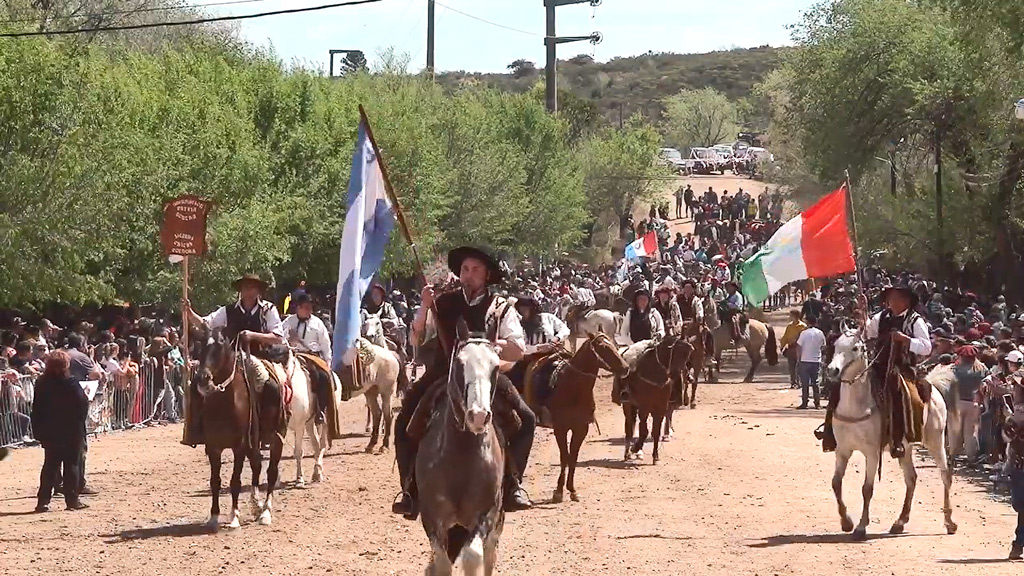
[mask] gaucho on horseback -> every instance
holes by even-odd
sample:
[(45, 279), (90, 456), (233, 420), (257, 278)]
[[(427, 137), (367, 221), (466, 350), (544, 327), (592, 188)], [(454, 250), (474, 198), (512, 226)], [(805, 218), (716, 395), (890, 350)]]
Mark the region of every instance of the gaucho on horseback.
[[(884, 289), (880, 295), (886, 308), (865, 322), (867, 303), (862, 295), (858, 300), (855, 315), (864, 325), (864, 337), (869, 343), (874, 342), (872, 360), (869, 369), (872, 392), (876, 394), (880, 405), (890, 407), (885, 417), (888, 424), (891, 456), (901, 458), (905, 452), (903, 443), (907, 429), (906, 415), (907, 409), (899, 379), (900, 374), (913, 388), (916, 381), (915, 366), (930, 355), (932, 347), (926, 322), (915, 310), (918, 303), (918, 297), (912, 288), (904, 282)], [(830, 395), (822, 433), (815, 433), (823, 442), (823, 451), (835, 451), (836, 442), (832, 427), (835, 408), (838, 404), (840, 387), (836, 386)]]
[[(650, 292), (645, 288), (641, 287), (634, 292), (632, 298), (632, 305), (621, 326), (617, 339), (620, 344), (624, 344), (630, 347), (641, 347), (660, 340), (665, 337), (665, 325), (660, 313), (651, 304)], [(620, 380), (617, 376), (613, 381), (612, 392), (612, 399), (614, 403), (619, 404), (629, 401), (628, 394), (628, 389), (621, 386)], [(629, 355), (634, 361), (637, 355)]]
[[(253, 354), (266, 355), (276, 348), (285, 346), (285, 330), (278, 310), (272, 302), (262, 299), (263, 294), (271, 284), (256, 274), (245, 274), (231, 285), (238, 293), (238, 299), (234, 304), (220, 307), (207, 316), (199, 316), (192, 308), (189, 300), (183, 301), (183, 313), (188, 315), (193, 326), (203, 326), (209, 331), (219, 330), (226, 340), (247, 345)], [(185, 439), (183, 443), (194, 446), (203, 442), (202, 422), (198, 416), (201, 412), (202, 397), (190, 383), (188, 393), (189, 409), (185, 429)]]
[[(526, 387), (529, 383), (524, 381), (531, 362), (560, 350), (562, 345), (570, 336), (570, 329), (554, 314), (542, 312), (540, 304), (532, 294), (523, 294), (516, 299), (515, 308), (520, 317), (525, 339), (525, 358), (517, 363), (508, 373), (508, 377), (521, 394), (526, 394)], [(547, 362), (533, 373), (534, 390), (539, 405), (544, 406), (551, 391), (550, 381), (557, 364), (553, 362)]]
[[(483, 250), (470, 247), (461, 247), (448, 252), (448, 268), (459, 277), (460, 287), (456, 290), (435, 295), (432, 285), (422, 289), (422, 305), (413, 322), (412, 329), (414, 341), (421, 343), (430, 322), (434, 323), (443, 349), (434, 356), (435, 360), (419, 380), (413, 383), (403, 399), (401, 410), (396, 420), (395, 439), (396, 456), (403, 491), (392, 511), (414, 520), (418, 515), (416, 478), (414, 472), (419, 441), (433, 410), (417, 410), (420, 401), (433, 399), (435, 390), (443, 389), (448, 379), (452, 349), (457, 337), (457, 325), (460, 320), (465, 322), (470, 332), (482, 334), (499, 348), (503, 372), (511, 367), (511, 362), (521, 359), (527, 347), (519, 314), (491, 288), (502, 281), (504, 274), (495, 258)], [(506, 376), (499, 373), (495, 398), (495, 420), (508, 446), (503, 501), (506, 510), (512, 511), (530, 508), (532, 504), (520, 486), (532, 446), (536, 421), (535, 417)]]

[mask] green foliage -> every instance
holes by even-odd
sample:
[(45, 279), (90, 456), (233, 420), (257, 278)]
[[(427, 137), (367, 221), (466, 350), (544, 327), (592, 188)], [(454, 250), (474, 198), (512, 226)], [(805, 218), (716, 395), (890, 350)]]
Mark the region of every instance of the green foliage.
[[(755, 86), (780, 65), (782, 57), (789, 49), (765, 47), (731, 50), (700, 54), (647, 53), (639, 56), (616, 58), (604, 63), (595, 62), (588, 54), (558, 61), (558, 84), (560, 88), (596, 105), (598, 117), (606, 124), (618, 126), (621, 106), (624, 119), (639, 114), (654, 124), (661, 118), (664, 100), (685, 89), (713, 88), (735, 101), (748, 97)], [(510, 74), (488, 74), (459, 71), (438, 74), (438, 81), (450, 89), (473, 85), (489, 86), (507, 92), (520, 93), (530, 91), (538, 81), (543, 81), (543, 67), (526, 60), (517, 60), (509, 65)]]
[(656, 161), (661, 139), (657, 131), (638, 117), (633, 117), (623, 131), (607, 130), (602, 136), (587, 143), (582, 152), (586, 168), (585, 181), (590, 214), (596, 219), (610, 210), (615, 217), (628, 213), (636, 203), (650, 200), (657, 191), (658, 178), (667, 176), (666, 168)]
[(695, 147), (708, 147), (735, 139), (739, 130), (737, 106), (723, 94), (710, 87), (699, 90), (684, 90), (666, 100), (665, 105), (666, 110), (663, 130), (668, 143), (680, 149)]

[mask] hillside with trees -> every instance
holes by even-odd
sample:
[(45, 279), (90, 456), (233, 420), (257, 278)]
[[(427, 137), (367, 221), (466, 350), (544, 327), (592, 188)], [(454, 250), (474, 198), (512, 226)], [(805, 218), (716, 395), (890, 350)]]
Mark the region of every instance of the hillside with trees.
[[(712, 88), (736, 102), (744, 101), (751, 95), (755, 87), (780, 65), (787, 49), (765, 47), (738, 49), (700, 54), (649, 53), (631, 57), (615, 58), (607, 62), (597, 62), (588, 55), (580, 55), (558, 62), (558, 86), (583, 99), (595, 102), (602, 117), (609, 123), (618, 125), (621, 105), (624, 120), (638, 113), (651, 122), (659, 122), (664, 110), (664, 101), (682, 91)], [(504, 74), (487, 74), (458, 71), (439, 74), (438, 81), (450, 88), (471, 85), (480, 85), (514, 93), (526, 92), (543, 80), (544, 64), (518, 60), (509, 64), (509, 72)]]

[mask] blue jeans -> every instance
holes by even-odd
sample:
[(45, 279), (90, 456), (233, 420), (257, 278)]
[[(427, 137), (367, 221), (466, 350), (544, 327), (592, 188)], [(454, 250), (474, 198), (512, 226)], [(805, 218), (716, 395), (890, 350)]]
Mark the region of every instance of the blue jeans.
[(797, 370), (802, 389), (802, 406), (808, 406), (809, 387), (813, 389), (813, 398), (815, 406), (820, 406), (820, 393), (818, 381), (820, 369), (820, 362), (808, 362), (800, 361)]
[(1011, 482), (1011, 500), (1013, 508), (1018, 514), (1017, 526), (1015, 533), (1015, 543), (1020, 544), (1024, 544), (1024, 470), (1019, 470), (1011, 464), (1010, 474)]

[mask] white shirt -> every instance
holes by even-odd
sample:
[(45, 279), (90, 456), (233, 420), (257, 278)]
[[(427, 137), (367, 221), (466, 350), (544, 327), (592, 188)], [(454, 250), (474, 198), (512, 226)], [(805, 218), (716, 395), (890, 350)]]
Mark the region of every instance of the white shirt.
[[(659, 312), (652, 307), (649, 311), (650, 318), (652, 339), (658, 340), (665, 336), (665, 329), (664, 322)], [(619, 344), (630, 345), (635, 343), (629, 334), (631, 317), (633, 310), (631, 309), (626, 315), (621, 325), (617, 339)]]
[(288, 339), (296, 338), (299, 342), (297, 347), (304, 352), (309, 352), (322, 358), (329, 366), (332, 361), (332, 347), (329, 332), (323, 321), (314, 315), (307, 320), (303, 321), (296, 315), (289, 315), (284, 321), (283, 326)]
[[(263, 314), (263, 324), (268, 334), (274, 334), (284, 339), (284, 332), (282, 322), (276, 306), (270, 303)], [(222, 329), (227, 327), (227, 307), (223, 306), (217, 309), (209, 315), (202, 317), (203, 323), (211, 330)], [(266, 301), (258, 300), (256, 305), (248, 314), (255, 314), (261, 309), (261, 305)], [(242, 305), (240, 300), (233, 305), (241, 309)]]
[(526, 335), (526, 343), (525, 354), (532, 354), (536, 352), (539, 345), (556, 341), (564, 341), (569, 337), (570, 331), (567, 325), (554, 315), (549, 313), (541, 313), (540, 318), (541, 332), (537, 334)]
[(825, 336), (821, 330), (815, 327), (810, 327), (802, 331), (797, 341), (800, 352), (800, 362), (820, 363), (822, 359), (822, 349), (826, 344)]
[[(931, 354), (932, 346), (927, 326), (923, 318), (918, 317), (912, 327), (910, 336), (909, 351), (914, 354), (920, 357), (926, 357)], [(878, 313), (868, 320), (865, 329), (865, 338), (869, 340), (878, 338), (879, 325), (882, 313)], [(912, 313), (908, 309), (907, 314)]]

